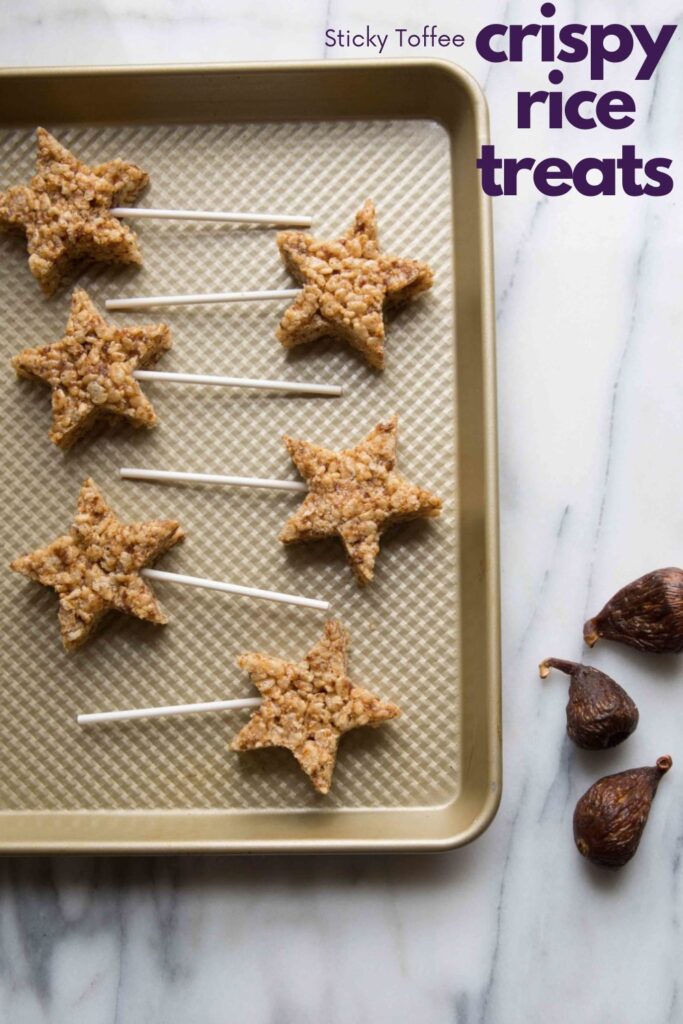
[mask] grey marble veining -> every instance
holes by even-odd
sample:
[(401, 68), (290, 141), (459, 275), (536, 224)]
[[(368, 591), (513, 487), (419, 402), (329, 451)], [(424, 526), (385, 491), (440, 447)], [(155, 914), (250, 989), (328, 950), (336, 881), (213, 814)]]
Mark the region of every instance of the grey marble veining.
[[(641, 726), (625, 745), (605, 754), (580, 753), (564, 739), (565, 680), (556, 674), (541, 685), (535, 666), (545, 656), (584, 657), (580, 624), (620, 585), (650, 568), (682, 561), (683, 503), (680, 440), (683, 423), (682, 251), (679, 189), (666, 199), (544, 199), (531, 190), (495, 202), (503, 571), (505, 780), (502, 807), (493, 825), (477, 843), (453, 854), (423, 857), (300, 859), (17, 859), (0, 862), (0, 1020), (18, 1024), (130, 1024), (206, 1024), (326, 1021), (511, 1024), (574, 1019), (586, 1024), (675, 1024), (682, 1020), (683, 678), (677, 658), (650, 659), (614, 646), (598, 646), (589, 659), (621, 681), (641, 707)], [(547, 75), (538, 64), (485, 66), (472, 44), (478, 27), (490, 21), (523, 22), (537, 19), (539, 4), (526, 0), (484, 0), (476, 4), (427, 0), (416, 10), (407, 0), (361, 4), (356, 0), (253, 4), (207, 0), (193, 3), (9, 0), (0, 8), (0, 64), (28, 64), (322, 58), (325, 27), (418, 27), (431, 22), (464, 34), (468, 42), (454, 56), (486, 84), (496, 144), (505, 155), (612, 154), (622, 141), (612, 133), (514, 129), (514, 89), (546, 87)], [(663, 783), (638, 857), (620, 875), (595, 871), (577, 856), (571, 838), (571, 814), (577, 798), (598, 775), (653, 760), (669, 751), (675, 767)], [(666, 155), (683, 165), (680, 31), (653, 82), (633, 85), (633, 66), (612, 70), (608, 84), (634, 93), (639, 105), (638, 123), (623, 136), (649, 156)], [(592, 3), (559, 1), (568, 21), (634, 20), (654, 25), (681, 20), (682, 10), (674, 0)], [(586, 81), (585, 68), (566, 73), (568, 89)]]

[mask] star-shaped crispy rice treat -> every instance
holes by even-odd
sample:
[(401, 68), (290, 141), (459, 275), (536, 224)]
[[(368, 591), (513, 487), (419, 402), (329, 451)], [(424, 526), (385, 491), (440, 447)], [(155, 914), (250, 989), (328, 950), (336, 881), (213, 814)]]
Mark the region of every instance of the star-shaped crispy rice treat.
[(352, 228), (336, 241), (318, 241), (308, 234), (298, 231), (286, 231), (278, 234), (277, 241), (284, 263), (292, 275), (304, 285), (302, 292), (284, 314), (277, 333), (278, 338), (286, 349), (314, 341), (323, 336), (337, 336), (358, 350), (374, 368), (383, 369), (385, 360), (384, 343), (385, 335), (384, 308), (403, 305), (431, 287), (434, 273), (426, 263), (381, 253), (378, 244), (376, 210), (369, 199), (357, 214)]
[(12, 570), (55, 590), (59, 598), (59, 620), (63, 644), (68, 651), (78, 648), (90, 637), (104, 615), (112, 609), (155, 623), (164, 625), (168, 620), (148, 584), (138, 572), (184, 538), (182, 529), (176, 520), (153, 520), (128, 524), (122, 523), (110, 508), (92, 479), (86, 479), (79, 494), (77, 512), (70, 531), (45, 547), (19, 557), (9, 565)]
[(400, 708), (351, 683), (347, 675), (348, 634), (337, 621), (326, 622), (324, 636), (299, 664), (259, 653), (245, 653), (237, 659), (238, 666), (246, 670), (264, 701), (231, 743), (232, 750), (243, 751), (268, 747), (285, 747), (291, 751), (320, 794), (329, 792), (340, 739), (343, 734), (355, 728), (366, 725), (377, 726), (400, 715)]
[(80, 161), (43, 128), (37, 128), (36, 173), (27, 186), (12, 187), (0, 195), (0, 226), (25, 233), (29, 256), (29, 268), (46, 295), (52, 295), (73, 264), (84, 259), (125, 264), (138, 264), (142, 262), (135, 232), (109, 213), (111, 206), (131, 204), (148, 184), (148, 175), (134, 164), (117, 159), (91, 167)]
[(154, 427), (157, 415), (133, 375), (134, 369), (152, 365), (171, 346), (170, 329), (164, 324), (119, 328), (107, 323), (84, 290), (76, 289), (72, 297), (70, 314), (64, 338), (52, 344), (23, 350), (11, 360), (19, 377), (43, 381), (52, 388), (52, 425), (48, 436), (59, 448), (68, 449), (101, 420), (122, 417), (135, 427)]
[(285, 444), (296, 467), (308, 485), (310, 491), (301, 505), (284, 526), (280, 539), (285, 544), (337, 536), (341, 538), (358, 581), (362, 585), (372, 581), (375, 561), (379, 553), (381, 532), (394, 523), (419, 518), (433, 518), (440, 514), (442, 503), (437, 496), (407, 481), (395, 471), (398, 420), (395, 416), (388, 421), (378, 424), (367, 437), (353, 448), (336, 452), (302, 440), (285, 437)]

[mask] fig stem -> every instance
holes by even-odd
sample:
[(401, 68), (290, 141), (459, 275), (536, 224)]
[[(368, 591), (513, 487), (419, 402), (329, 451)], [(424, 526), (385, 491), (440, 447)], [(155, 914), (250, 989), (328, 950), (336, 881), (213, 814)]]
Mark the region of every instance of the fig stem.
[(548, 658), (539, 664), (539, 673), (541, 678), (544, 679), (548, 677), (550, 669), (554, 668), (571, 676), (578, 667), (578, 663), (562, 659), (552, 658)]
[(669, 771), (673, 764), (672, 756), (668, 755), (665, 755), (657, 759), (656, 766), (660, 773), (664, 774)]
[(584, 642), (591, 648), (595, 645), (600, 638), (600, 635), (596, 627), (596, 619), (589, 619), (584, 626)]

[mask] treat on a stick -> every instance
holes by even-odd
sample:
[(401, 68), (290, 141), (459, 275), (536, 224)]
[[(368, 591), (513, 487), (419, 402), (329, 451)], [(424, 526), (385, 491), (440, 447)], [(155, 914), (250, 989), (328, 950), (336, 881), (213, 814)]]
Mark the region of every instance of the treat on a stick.
[(282, 317), (277, 336), (286, 349), (314, 341), (324, 336), (337, 336), (358, 350), (374, 368), (383, 369), (385, 360), (385, 332), (384, 309), (403, 305), (431, 287), (434, 273), (426, 263), (381, 253), (378, 242), (376, 210), (369, 199), (357, 214), (353, 227), (335, 241), (319, 241), (300, 231), (285, 231), (276, 237), (286, 268), (305, 287)]
[(111, 310), (130, 310), (159, 306), (295, 299), (282, 318), (277, 336), (286, 349), (317, 340), (324, 336), (338, 336), (358, 349), (372, 366), (381, 370), (384, 365), (385, 309), (400, 307), (431, 287), (434, 274), (425, 262), (381, 254), (377, 239), (376, 214), (372, 203), (368, 200), (357, 215), (354, 227), (336, 241), (317, 241), (302, 231), (281, 232), (277, 239), (284, 262), (294, 277), (304, 285), (304, 289), (281, 289), (139, 296), (107, 300), (106, 307)]
[(59, 620), (62, 640), (66, 650), (73, 650), (85, 643), (108, 610), (117, 610), (160, 625), (168, 621), (149, 584), (142, 578), (141, 570), (183, 539), (183, 531), (176, 520), (153, 520), (128, 524), (122, 523), (108, 505), (92, 478), (83, 483), (78, 499), (77, 512), (70, 531), (48, 545), (17, 558), (11, 564), (10, 569), (55, 590), (59, 598)]
[(301, 505), (285, 524), (279, 539), (285, 544), (337, 536), (341, 539), (358, 582), (363, 585), (372, 580), (382, 531), (394, 523), (419, 518), (432, 518), (441, 514), (442, 502), (437, 496), (409, 482), (395, 471), (398, 421), (395, 416), (376, 426), (367, 437), (353, 448), (336, 452), (303, 440), (285, 437), (285, 444), (296, 467), (307, 483), (309, 492)]
[(318, 791), (323, 794), (329, 791), (340, 739), (345, 732), (364, 725), (376, 726), (401, 715), (400, 709), (352, 683), (347, 674), (348, 634), (337, 621), (328, 621), (322, 638), (299, 664), (257, 653), (243, 654), (236, 663), (248, 671), (261, 696), (257, 698), (240, 698), (189, 704), (139, 708), (78, 714), (75, 719), (79, 725), (193, 714), (256, 709), (248, 722), (232, 741), (232, 750), (241, 751), (270, 747), (284, 747), (291, 751)]
[(237, 752), (269, 747), (283, 747), (291, 751), (319, 793), (325, 794), (329, 791), (340, 739), (343, 734), (357, 727), (368, 725), (377, 726), (400, 715), (398, 707), (353, 684), (347, 676), (348, 634), (338, 622), (331, 620), (326, 623), (323, 637), (300, 662), (296, 663), (259, 653), (245, 653), (238, 658), (237, 664), (247, 671), (264, 701), (233, 740), (231, 746)]
[(171, 346), (170, 329), (164, 324), (120, 328), (106, 323), (84, 289), (76, 289), (72, 297), (70, 314), (64, 337), (53, 344), (25, 349), (12, 359), (12, 365), (20, 377), (43, 381), (52, 388), (52, 425), (48, 436), (59, 448), (68, 449), (101, 420), (121, 417), (136, 427), (153, 427), (157, 421), (154, 409), (143, 393), (135, 377), (135, 368), (153, 365)]
[(141, 257), (135, 232), (112, 215), (111, 208), (114, 204), (134, 202), (148, 184), (148, 175), (134, 164), (115, 159), (90, 167), (71, 153), (43, 128), (38, 127), (36, 173), (28, 185), (12, 187), (0, 195), (0, 227), (25, 233), (29, 256), (29, 268), (46, 295), (52, 295), (74, 263), (86, 260), (124, 264), (141, 264)]
[(269, 380), (148, 370), (171, 345), (170, 329), (164, 324), (120, 328), (106, 322), (83, 289), (76, 289), (72, 295), (71, 312), (64, 337), (54, 344), (26, 349), (13, 358), (12, 365), (20, 377), (43, 381), (52, 387), (52, 426), (48, 436), (62, 449), (68, 449), (100, 421), (122, 417), (135, 427), (152, 427), (158, 422), (153, 407), (141, 390), (139, 381), (227, 386), (300, 394), (338, 396), (343, 393), (343, 386), (310, 382)]
[(166, 623), (167, 619), (147, 581), (156, 580), (326, 611), (330, 608), (327, 601), (148, 568), (158, 557), (183, 538), (183, 532), (175, 520), (155, 520), (129, 524), (122, 523), (108, 506), (99, 490), (90, 478), (83, 485), (78, 500), (77, 513), (70, 531), (47, 546), (15, 559), (9, 568), (57, 591), (59, 598), (59, 618), (63, 643), (67, 650), (75, 649), (86, 641), (107, 611), (118, 610), (155, 623)]

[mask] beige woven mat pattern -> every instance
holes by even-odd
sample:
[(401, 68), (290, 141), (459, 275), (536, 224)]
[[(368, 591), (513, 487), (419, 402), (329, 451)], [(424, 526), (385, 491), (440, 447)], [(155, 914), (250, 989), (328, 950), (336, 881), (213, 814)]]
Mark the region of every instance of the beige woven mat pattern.
[[(331, 796), (321, 800), (286, 750), (234, 755), (227, 745), (249, 712), (155, 720), (84, 729), (74, 723), (77, 712), (254, 695), (247, 677), (233, 665), (237, 653), (254, 648), (296, 660), (310, 648), (322, 631), (323, 614), (162, 583), (154, 586), (172, 621), (160, 628), (112, 614), (97, 637), (71, 656), (60, 647), (54, 593), (2, 568), (0, 579), (3, 632), (0, 654), (0, 809), (292, 809), (432, 806), (453, 799), (458, 788), (457, 565), (450, 162), (447, 133), (431, 122), (342, 123), (124, 127), (47, 126), (82, 159), (93, 164), (119, 155), (149, 170), (152, 182), (142, 205), (311, 212), (319, 237), (333, 237), (346, 228), (366, 196), (375, 199), (384, 250), (430, 261), (436, 272), (435, 290), (399, 314), (389, 328), (386, 372), (377, 375), (344, 345), (323, 342), (287, 355), (273, 336), (283, 305), (275, 303), (188, 307), (111, 315), (121, 324), (166, 319), (175, 344), (158, 369), (340, 382), (348, 389), (342, 399), (305, 398), (161, 383), (144, 385), (161, 419), (153, 433), (110, 427), (65, 455), (48, 442), (49, 389), (16, 379), (8, 361), (21, 347), (57, 341), (65, 328), (71, 285), (45, 301), (27, 269), (23, 244), (18, 238), (0, 237), (0, 260), (3, 529), (1, 564), (67, 531), (82, 478), (91, 474), (124, 520), (174, 516), (182, 522), (188, 539), (160, 561), (159, 568), (329, 599), (352, 635), (350, 678), (403, 707), (403, 718), (378, 730), (358, 730), (343, 739)], [(286, 493), (126, 482), (117, 477), (121, 465), (293, 478), (295, 474), (280, 439), (284, 432), (337, 448), (355, 444), (376, 422), (394, 412), (400, 414), (399, 469), (443, 498), (446, 510), (440, 520), (403, 525), (385, 537), (374, 584), (360, 591), (335, 541), (284, 549), (277, 541), (278, 530), (300, 498)], [(121, 295), (291, 287), (270, 230), (220, 225), (139, 221), (144, 269), (88, 268), (77, 277), (97, 302)], [(33, 131), (0, 131), (0, 188), (28, 181), (35, 161)]]

